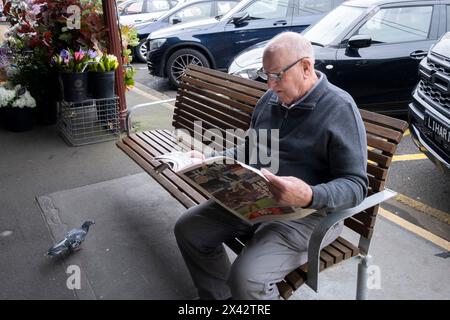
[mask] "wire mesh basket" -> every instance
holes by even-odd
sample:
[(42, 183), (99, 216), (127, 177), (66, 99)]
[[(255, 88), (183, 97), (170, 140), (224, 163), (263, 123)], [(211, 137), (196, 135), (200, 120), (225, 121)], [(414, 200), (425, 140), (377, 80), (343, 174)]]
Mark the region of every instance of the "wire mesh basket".
[(77, 146), (118, 139), (120, 134), (119, 121), (118, 112), (119, 114), (119, 100), (116, 96), (115, 98), (97, 99), (86, 100), (82, 102), (72, 102), (62, 101), (58, 102), (58, 115), (57, 126), (60, 133), (67, 143), (73, 146)]

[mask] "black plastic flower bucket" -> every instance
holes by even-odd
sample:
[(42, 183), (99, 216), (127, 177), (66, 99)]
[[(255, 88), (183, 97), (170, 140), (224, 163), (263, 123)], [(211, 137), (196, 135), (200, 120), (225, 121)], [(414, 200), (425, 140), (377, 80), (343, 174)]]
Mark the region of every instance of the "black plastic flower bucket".
[(64, 72), (60, 74), (60, 81), (62, 89), (63, 97), (64, 101), (75, 102), (82, 102), (88, 98), (88, 72), (74, 72), (72, 73), (68, 72)]
[(115, 73), (113, 70), (108, 72), (90, 72), (90, 77), (89, 79), (92, 90), (92, 95), (94, 99), (98, 99), (115, 98)]

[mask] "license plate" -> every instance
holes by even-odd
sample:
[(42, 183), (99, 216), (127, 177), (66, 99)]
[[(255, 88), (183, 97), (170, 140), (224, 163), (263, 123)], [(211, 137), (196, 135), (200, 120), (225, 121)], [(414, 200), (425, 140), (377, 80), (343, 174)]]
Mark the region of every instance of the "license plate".
[(424, 126), (426, 129), (427, 136), (434, 142), (438, 145), (443, 147), (447, 154), (450, 150), (450, 124), (444, 124), (436, 119), (431, 115), (429, 113), (425, 113)]

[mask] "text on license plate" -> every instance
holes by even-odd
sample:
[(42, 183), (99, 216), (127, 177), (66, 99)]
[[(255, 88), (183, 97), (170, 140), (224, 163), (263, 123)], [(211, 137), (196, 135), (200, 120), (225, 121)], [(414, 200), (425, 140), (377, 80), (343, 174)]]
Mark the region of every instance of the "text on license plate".
[(450, 142), (450, 127), (443, 124), (435, 119), (427, 113), (425, 113), (425, 126), (428, 130), (429, 131), (429, 135), (433, 138), (434, 141), (446, 144)]

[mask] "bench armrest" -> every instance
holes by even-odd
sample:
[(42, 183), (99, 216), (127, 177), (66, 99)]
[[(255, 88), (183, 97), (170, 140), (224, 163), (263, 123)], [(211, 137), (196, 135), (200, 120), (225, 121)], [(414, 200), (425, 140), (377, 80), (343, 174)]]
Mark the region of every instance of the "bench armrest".
[(126, 127), (126, 132), (129, 136), (132, 125), (131, 122), (131, 114), (140, 108), (150, 106), (159, 104), (164, 103), (172, 102), (176, 100), (175, 98), (169, 98), (171, 99), (159, 100), (151, 102), (135, 105), (128, 109), (126, 117), (126, 123), (125, 121)]
[(338, 223), (360, 212), (377, 205), (395, 196), (397, 193), (388, 189), (376, 193), (366, 198), (358, 205), (352, 208), (347, 209), (330, 213), (320, 224), (315, 227), (311, 236), (308, 247), (308, 268), (307, 285), (317, 292), (318, 288), (318, 278), (320, 262), (320, 254), (322, 243), (328, 231), (332, 227)]

